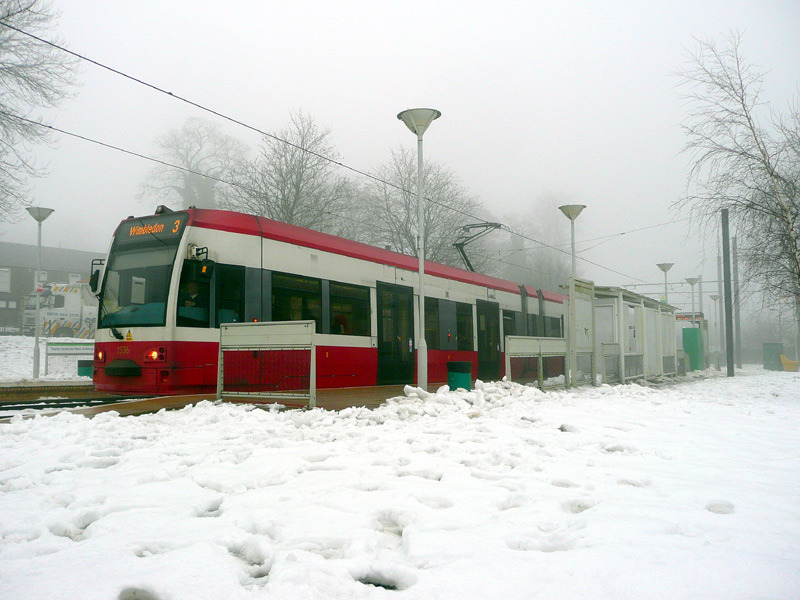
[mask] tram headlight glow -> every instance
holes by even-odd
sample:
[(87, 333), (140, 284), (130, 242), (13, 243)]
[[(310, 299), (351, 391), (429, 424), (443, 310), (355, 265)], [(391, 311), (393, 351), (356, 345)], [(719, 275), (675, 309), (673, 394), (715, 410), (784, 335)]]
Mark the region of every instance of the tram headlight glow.
[(95, 350), (95, 360), (98, 362), (105, 362), (105, 351), (99, 348)]
[(146, 351), (144, 357), (145, 362), (164, 362), (165, 358), (166, 352), (164, 347), (159, 347), (157, 348), (153, 348)]

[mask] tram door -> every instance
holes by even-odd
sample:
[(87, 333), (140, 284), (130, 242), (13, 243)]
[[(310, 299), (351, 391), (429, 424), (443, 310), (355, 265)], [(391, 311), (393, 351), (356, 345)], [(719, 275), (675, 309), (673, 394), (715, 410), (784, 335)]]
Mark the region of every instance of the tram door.
[(478, 345), (478, 378), (486, 381), (499, 379), (501, 366), (500, 339), (500, 312), (498, 303), (478, 300), (476, 304), (478, 325), (477, 337)]
[(414, 326), (413, 313), (413, 288), (377, 282), (378, 339), (378, 352), (377, 385), (390, 384), (413, 383), (415, 360), (413, 337)]

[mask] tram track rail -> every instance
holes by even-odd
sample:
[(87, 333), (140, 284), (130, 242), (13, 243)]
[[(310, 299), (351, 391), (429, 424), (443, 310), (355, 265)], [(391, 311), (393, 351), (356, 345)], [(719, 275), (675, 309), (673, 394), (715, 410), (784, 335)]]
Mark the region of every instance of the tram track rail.
[(13, 402), (35, 401), (41, 398), (53, 397), (66, 398), (85, 398), (108, 397), (113, 396), (107, 392), (98, 392), (94, 390), (92, 383), (72, 382), (16, 382), (0, 384), (0, 403)]
[(83, 407), (91, 407), (109, 404), (115, 404), (145, 398), (145, 396), (93, 396), (89, 397), (73, 397), (69, 398), (59, 397), (41, 397), (37, 399), (0, 400), (0, 413), (6, 413), (10, 411), (24, 411), (59, 410)]

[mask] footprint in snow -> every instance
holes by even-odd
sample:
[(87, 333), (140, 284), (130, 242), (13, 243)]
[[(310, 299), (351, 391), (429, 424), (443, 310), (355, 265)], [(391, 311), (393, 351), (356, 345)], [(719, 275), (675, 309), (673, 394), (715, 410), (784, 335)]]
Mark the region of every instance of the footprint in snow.
[(122, 590), (116, 600), (161, 600), (161, 596), (159, 596), (150, 590), (142, 588), (136, 588), (130, 587)]
[(421, 496), (414, 497), (422, 504), (430, 508), (438, 510), (450, 508), (454, 505), (453, 501), (448, 498), (443, 497)]
[(221, 506), (224, 500), (224, 497), (220, 496), (209, 500), (202, 505), (196, 508), (195, 512), (196, 516), (203, 518), (208, 517), (219, 517), (222, 513)]
[(551, 481), (551, 485), (558, 487), (567, 488), (573, 488), (580, 487), (580, 484), (564, 479), (559, 479)]
[(594, 507), (596, 504), (592, 499), (573, 499), (562, 504), (563, 511), (573, 514), (579, 514)]
[(717, 514), (732, 514), (734, 511), (734, 506), (732, 503), (725, 501), (715, 501), (709, 503), (706, 507), (707, 511)]

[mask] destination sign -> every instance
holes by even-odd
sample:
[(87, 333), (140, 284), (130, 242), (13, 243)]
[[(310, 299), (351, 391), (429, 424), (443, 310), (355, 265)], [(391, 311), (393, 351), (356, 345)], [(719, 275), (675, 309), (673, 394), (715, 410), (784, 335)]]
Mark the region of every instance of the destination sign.
[(189, 216), (182, 212), (177, 212), (127, 220), (121, 224), (115, 237), (116, 243), (128, 245), (156, 243), (172, 245), (177, 244), (180, 239)]
[[(157, 233), (161, 233), (165, 230), (165, 226), (162, 222), (157, 224), (151, 224), (140, 226), (132, 226), (130, 229), (130, 236), (144, 235), (149, 234)], [(180, 221), (176, 220), (175, 223), (176, 223), (175, 228), (179, 228)]]

